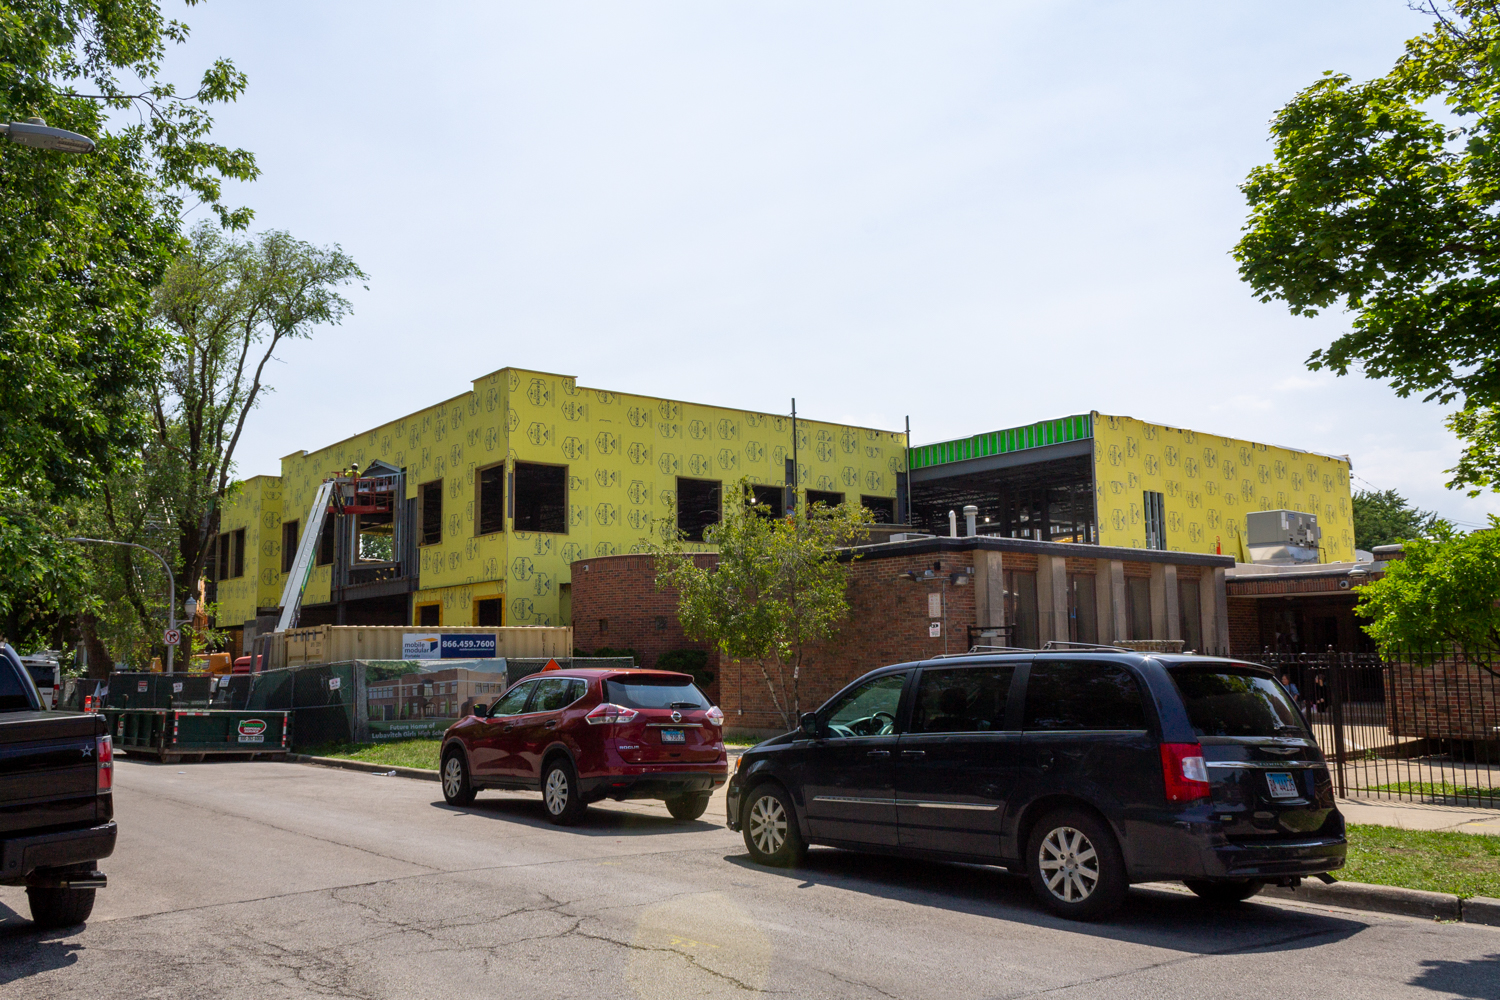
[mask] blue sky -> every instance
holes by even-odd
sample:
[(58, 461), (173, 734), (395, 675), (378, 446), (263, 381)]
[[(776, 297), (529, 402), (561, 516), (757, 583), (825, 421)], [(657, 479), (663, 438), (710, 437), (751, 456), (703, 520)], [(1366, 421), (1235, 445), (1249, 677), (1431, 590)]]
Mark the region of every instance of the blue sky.
[(276, 472), (281, 454), (330, 442), (466, 390), (470, 379), (508, 364), (576, 375), (581, 384), (777, 412), (797, 403), (805, 416), (897, 429), (909, 413), (916, 444), (1091, 409), (1352, 457), (1357, 484), (1399, 489), (1421, 505), (1476, 525), (1500, 502), (1448, 492), (1441, 486), (1458, 450), (1436, 406), (1398, 398), (1380, 382), (1308, 372), (1302, 362), (1346, 327), (1343, 315), (1300, 320), (1251, 298), (1228, 255), (1246, 214), (1237, 183), (1269, 154), (1266, 123), (1277, 108), (1326, 69), (1366, 77), (1384, 72), (1424, 22), (1400, 0), (1231, 3), (399, 3), (210, 2), (179, 12), (194, 32), (168, 66), (186, 84), (216, 55), (230, 56), (251, 78), (247, 95), (218, 114), (220, 140), (254, 150), (265, 175), (229, 196), (256, 209), (256, 226), (345, 247), (372, 276), (349, 321), (286, 348), (238, 452), (241, 475)]

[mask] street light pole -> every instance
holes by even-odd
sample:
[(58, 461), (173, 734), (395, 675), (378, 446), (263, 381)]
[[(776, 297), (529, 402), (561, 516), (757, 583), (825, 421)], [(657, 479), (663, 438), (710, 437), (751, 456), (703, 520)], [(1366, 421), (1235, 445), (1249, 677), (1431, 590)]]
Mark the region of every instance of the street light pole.
[[(169, 579), (168, 616), (168, 631), (175, 630), (177, 626), (175, 615), (175, 576), (168, 562), (161, 554), (146, 546), (135, 543), (84, 537), (67, 537), (63, 540), (82, 543), (106, 544), (139, 549), (153, 555), (162, 565)], [(167, 646), (167, 656), (166, 673), (174, 673), (174, 654), (176, 644), (169, 644)]]

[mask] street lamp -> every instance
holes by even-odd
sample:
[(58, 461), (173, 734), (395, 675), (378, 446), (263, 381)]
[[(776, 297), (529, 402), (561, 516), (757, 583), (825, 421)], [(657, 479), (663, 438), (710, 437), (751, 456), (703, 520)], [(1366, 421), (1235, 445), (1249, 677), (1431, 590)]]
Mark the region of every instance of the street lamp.
[(973, 571), (971, 568), (964, 571), (941, 574), (930, 568), (920, 572), (914, 570), (899, 574), (899, 578), (919, 583), (927, 583), (936, 582), (940, 583), (941, 627), (944, 643), (944, 655), (948, 654), (948, 636), (946, 588), (950, 584), (956, 587), (968, 585)]
[(60, 152), (77, 153), (91, 152), (95, 147), (94, 141), (86, 136), (66, 130), (47, 126), (42, 118), (33, 117), (24, 122), (0, 123), (0, 134), (6, 135), (11, 141), (23, 145)]
[[(178, 625), (175, 616), (175, 577), (167, 560), (156, 551), (140, 544), (120, 541), (83, 537), (67, 537), (63, 540), (81, 543), (106, 544), (139, 549), (149, 553), (161, 563), (169, 579), (167, 630), (174, 631)], [(174, 673), (174, 655), (176, 643), (167, 642), (166, 646), (167, 650), (167, 658), (166, 673)], [(190, 598), (189, 605), (193, 603)]]

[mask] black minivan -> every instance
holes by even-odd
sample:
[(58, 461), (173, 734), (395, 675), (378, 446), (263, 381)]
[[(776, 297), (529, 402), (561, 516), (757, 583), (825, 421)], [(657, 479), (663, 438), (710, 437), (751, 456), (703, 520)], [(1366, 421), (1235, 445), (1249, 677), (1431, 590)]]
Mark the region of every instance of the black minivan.
[(862, 676), (801, 721), (801, 729), (762, 743), (741, 756), (728, 788), (728, 826), (742, 832), (752, 859), (770, 865), (797, 865), (808, 844), (1005, 866), (1027, 875), (1038, 898), (1054, 912), (1074, 919), (1095, 919), (1118, 907), (1132, 882), (1180, 880), (1205, 899), (1225, 903), (1249, 898), (1268, 883), (1289, 884), (1343, 867), (1347, 841), (1327, 765), (1294, 701), (1269, 669), (1248, 663), (1193, 655), (1142, 654), (1108, 647), (1019, 653), (977, 653), (884, 667)]

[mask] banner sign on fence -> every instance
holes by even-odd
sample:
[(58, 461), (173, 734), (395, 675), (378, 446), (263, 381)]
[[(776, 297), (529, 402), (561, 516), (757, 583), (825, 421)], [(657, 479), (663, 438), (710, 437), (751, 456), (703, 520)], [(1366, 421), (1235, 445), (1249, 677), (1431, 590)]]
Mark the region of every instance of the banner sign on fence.
[(370, 737), (373, 742), (380, 742), (421, 737), (439, 737), (457, 720), (451, 719), (428, 719), (377, 721), (372, 720), (369, 724)]
[(497, 652), (497, 636), (492, 634), (403, 633), (402, 654), (404, 659), (410, 660), (495, 658)]

